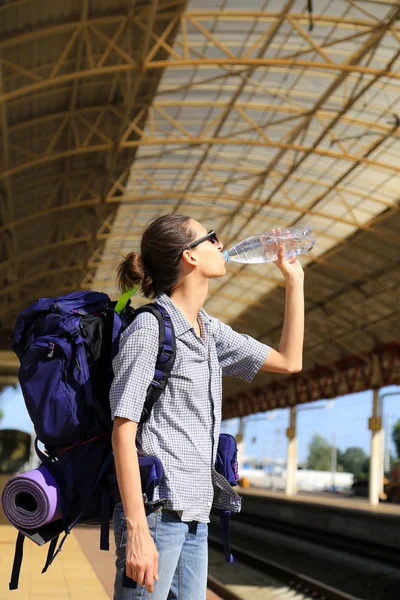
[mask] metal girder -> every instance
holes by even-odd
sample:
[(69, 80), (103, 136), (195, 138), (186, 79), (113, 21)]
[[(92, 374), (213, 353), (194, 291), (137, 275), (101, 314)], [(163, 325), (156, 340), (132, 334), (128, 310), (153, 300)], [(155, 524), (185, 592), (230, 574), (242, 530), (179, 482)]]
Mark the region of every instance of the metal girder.
[[(137, 160), (134, 167), (140, 166), (141, 169), (157, 169), (161, 171), (170, 169), (187, 170), (192, 167), (186, 163), (176, 163), (160, 162), (148, 163)], [(237, 182), (243, 182), (262, 173), (260, 169), (254, 167), (251, 171), (249, 166), (240, 164), (230, 167), (232, 172), (242, 174), (237, 178)], [(301, 182), (328, 188), (332, 184), (323, 180), (323, 173), (321, 169), (321, 177), (317, 179), (306, 175), (302, 176), (295, 174), (291, 174), (291, 181)], [(353, 196), (365, 199), (370, 199), (370, 195), (359, 191), (349, 186), (338, 186), (334, 189), (340, 193), (349, 193)], [(209, 194), (207, 187), (204, 188), (198, 187), (193, 191), (200, 193), (187, 195), (188, 199), (195, 198), (202, 198), (207, 199)], [(227, 171), (226, 164), (212, 163), (214, 164), (207, 164), (207, 170), (212, 171)], [(126, 193), (121, 196), (115, 197), (115, 201), (134, 201), (137, 196)], [(377, 197), (375, 192), (373, 200), (385, 207), (391, 207), (395, 203)], [(175, 194), (182, 194), (181, 189), (177, 188), (176, 189), (164, 190), (171, 197)], [(224, 199), (237, 200), (237, 196), (227, 194), (225, 190), (224, 196), (219, 196)], [(114, 199), (110, 193), (107, 197), (108, 202), (114, 201)], [(271, 172), (272, 175), (280, 176), (282, 175), (280, 171)], [(249, 199), (249, 203), (260, 203), (260, 200)], [(153, 199), (152, 195), (145, 195), (143, 199)], [(219, 157), (223, 157), (224, 153), (219, 153)], [(218, 207), (213, 206), (212, 209), (218, 209)], [(210, 195), (211, 200), (216, 198)], [(204, 195), (200, 194), (205, 189)], [(318, 171), (316, 167), (313, 168)]]
[(56, 196), (61, 187), (68, 188), (68, 180), (65, 174), (55, 179), (52, 195), (50, 193), (50, 200), (47, 207), (39, 211), (28, 214), (25, 216), (6, 223), (0, 227), (0, 233), (22, 226), (33, 220), (42, 218), (59, 213), (63, 213), (67, 211), (94, 206), (102, 203), (102, 199), (98, 192), (91, 185), (92, 174), (90, 172), (77, 192), (73, 194), (71, 188), (69, 201), (64, 204), (58, 204)]
[[(6, 87), (1, 92), (0, 110), (10, 107), (23, 99), (29, 101), (21, 91), (20, 85), (28, 90), (31, 83), (41, 83), (46, 79), (55, 81), (67, 73), (73, 77), (66, 77), (68, 103), (64, 110), (56, 115), (37, 116), (24, 123), (12, 121), (12, 163), (3, 163), (1, 170), (3, 181), (13, 177), (20, 194), (26, 196), (27, 182), (36, 179), (30, 190), (43, 184), (46, 195), (42, 203), (28, 202), (32, 214), (19, 214), (0, 223), (0, 231), (5, 239), (33, 226), (42, 219), (50, 225), (41, 237), (42, 247), (29, 252), (24, 240), (23, 252), (11, 252), (8, 260), (0, 266), (3, 272), (29, 263), (30, 258), (41, 256), (41, 275), (52, 274), (59, 285), (54, 292), (69, 285), (62, 280), (73, 275), (72, 285), (83, 278), (78, 274), (85, 271), (85, 252), (101, 246), (103, 242), (95, 233), (104, 221), (116, 212), (114, 206), (105, 203), (104, 199), (110, 189), (114, 189), (114, 181), (134, 158), (134, 151), (126, 151), (115, 166), (118, 129), (129, 114), (129, 104), (118, 99), (116, 103), (123, 111), (114, 106), (114, 93), (119, 85), (116, 79), (109, 86), (108, 101), (97, 109), (86, 111), (78, 92), (83, 93), (84, 81), (79, 75), (87, 67), (95, 71), (111, 65), (111, 74), (118, 73), (118, 65), (122, 62), (134, 68), (138, 63), (129, 55), (137, 50), (131, 47), (128, 54), (124, 48), (128, 27), (141, 14), (148, 20), (148, 7), (135, 7), (134, 3), (127, 2), (127, 11), (123, 14), (97, 19), (88, 18), (90, 3), (86, 0), (80, 4), (80, 19), (71, 23), (63, 23), (31, 32), (25, 31), (0, 42), (0, 50), (6, 54), (1, 65), (6, 71)], [(60, 50), (52, 52), (53, 62), (30, 67), (16, 63), (15, 54), (9, 53), (18, 46), (40, 40), (53, 41)], [(76, 185), (78, 158), (94, 155), (94, 160), (82, 164), (104, 164), (107, 177), (93, 185), (84, 182), (79, 190)], [(75, 242), (75, 252), (83, 257), (75, 278), (76, 265), (67, 265), (59, 271), (52, 266), (65, 246), (68, 233)], [(4, 276), (3, 299), (12, 292), (26, 291), (30, 294), (39, 273), (34, 271), (35, 263), (28, 277), (20, 277), (14, 288), (9, 277)], [(171, 19), (161, 15), (155, 0), (150, 8), (152, 17), (148, 23), (148, 39), (157, 20), (157, 32)], [(18, 311), (19, 304), (27, 299), (26, 293), (24, 298), (11, 297), (1, 305), (14, 312)], [(47, 169), (48, 177), (44, 176), (46, 165), (63, 169), (63, 176), (53, 178), (53, 170)], [(180, 14), (185, 3), (176, 1), (175, 6), (176, 15)], [(151, 86), (146, 89), (147, 101), (151, 101)], [(142, 51), (146, 53), (146, 36), (141, 36), (144, 46)], [(142, 94), (137, 98), (141, 105), (146, 105)], [(59, 36), (66, 42), (57, 46)], [(76, 223), (70, 223), (76, 212)], [(131, 103), (136, 112), (136, 99)], [(125, 95), (132, 91), (127, 85)], [(20, 207), (20, 196), (15, 203)], [(174, 41), (171, 34), (167, 41)], [(16, 91), (15, 101), (11, 100)], [(161, 58), (165, 52), (159, 52)]]
[(19, 262), (31, 259), (45, 253), (51, 252), (60, 248), (82, 244), (87, 244), (93, 241), (93, 234), (89, 232), (84, 235), (75, 235), (68, 233), (66, 237), (55, 242), (44, 244), (36, 248), (24, 252), (1, 263), (0, 264), (0, 273), (3, 268), (12, 266)]
[[(110, 25), (120, 26), (123, 21), (126, 25), (130, 17), (124, 13), (88, 19), (86, 24), (82, 24), (79, 20), (75, 21), (62, 22), (50, 26), (40, 27), (34, 30), (14, 34), (2, 39), (0, 45), (2, 49), (18, 46), (25, 42), (37, 40), (44, 38), (58, 36), (63, 33), (73, 33), (77, 28), (83, 29), (91, 26), (100, 27)], [(202, 22), (213, 21), (219, 18), (226, 21), (237, 22), (255, 21), (269, 23), (279, 20), (279, 13), (268, 11), (256, 11), (208, 10), (206, 11), (188, 11), (181, 15), (180, 19), (186, 22), (190, 19), (198, 22), (199, 18)], [(314, 22), (321, 25), (336, 25), (351, 31), (355, 28), (361, 28), (367, 32), (371, 30), (371, 20), (347, 18), (315, 14), (313, 18)], [(294, 21), (308, 26), (308, 15), (304, 13), (292, 13), (290, 15)], [(160, 20), (168, 21), (177, 14), (177, 10), (169, 12), (165, 11), (159, 15)], [(148, 6), (137, 7), (137, 16), (140, 18), (148, 16)], [(400, 26), (395, 25), (393, 29), (400, 34)]]
[[(107, 108), (98, 107), (92, 110), (98, 112), (97, 117), (94, 123), (90, 122), (78, 111), (70, 111), (53, 117), (61, 123), (41, 154), (29, 152), (31, 160), (27, 160), (22, 163), (0, 173), (0, 178), (6, 178), (23, 170), (31, 168), (48, 161), (55, 160), (68, 154), (75, 155), (87, 152), (106, 151), (113, 148), (115, 142), (100, 129), (100, 122), (105, 116), (107, 111), (115, 117), (116, 111), (109, 107)], [(167, 122), (175, 127), (178, 135), (174, 138), (147, 137), (135, 122), (143, 118), (140, 111), (136, 118), (124, 134), (119, 145), (122, 149), (148, 145), (187, 144), (187, 145), (218, 144), (243, 145), (244, 141), (240, 138), (209, 138), (201, 136), (196, 138), (190, 135), (188, 131), (165, 113)], [(253, 140), (252, 144), (256, 147), (270, 147), (295, 150), (300, 152), (307, 151), (333, 158), (337, 158), (352, 162), (358, 162), (396, 171), (396, 167), (375, 161), (371, 161), (363, 157), (353, 156), (346, 152), (336, 152), (329, 150), (305, 147), (300, 145), (269, 141), (265, 138), (261, 140)], [(61, 152), (54, 152), (54, 148), (62, 134), (64, 135), (76, 126), (76, 121), (80, 121), (80, 127), (84, 126), (85, 135), (82, 141), (79, 135), (75, 135), (73, 147)], [(397, 128), (384, 129), (383, 139), (392, 134), (397, 134)], [(133, 131), (142, 136), (137, 140), (130, 140), (129, 136)], [(91, 146), (90, 142), (95, 135), (104, 143), (98, 143)], [(44, 119), (30, 121), (27, 125), (29, 126), (35, 122), (43, 122)], [(27, 149), (20, 147), (21, 152), (29, 153)], [(259, 131), (259, 127), (252, 127), (251, 130)], [(81, 112), (92, 112), (91, 108)]]
[[(263, 140), (252, 140), (251, 144), (255, 147), (268, 147), (281, 149), (286, 151), (291, 150), (333, 158), (355, 163), (381, 168), (395, 173), (399, 171), (400, 167), (393, 165), (371, 160), (366, 157), (353, 156), (346, 153), (335, 152), (315, 147), (308, 147), (293, 143), (289, 143), (275, 142)], [(121, 145), (125, 148), (152, 145), (172, 145), (176, 144), (199, 145), (203, 144), (241, 146), (245, 144), (244, 140), (235, 138), (225, 138), (221, 137), (211, 138), (157, 138), (148, 138), (144, 137), (136, 141), (126, 141)]]
[[(285, 4), (278, 18), (262, 37), (261, 47), (257, 48), (257, 57), (262, 58), (275, 34), (287, 17), (290, 10), (294, 3), (294, 0), (288, 0)], [(215, 129), (212, 138), (217, 139), (233, 107), (246, 86), (246, 82), (243, 78), (241, 83), (224, 109), (221, 116), (219, 116), (217, 125)], [(185, 192), (188, 192), (199, 171), (207, 158), (210, 149), (213, 143), (209, 141), (201, 159), (194, 168), (186, 184)], [(256, 67), (252, 66), (247, 72), (247, 76), (250, 78)], [(174, 206), (173, 212), (177, 211), (182, 203), (180, 199)], [(199, 31), (199, 22), (195, 21), (191, 18), (190, 22), (196, 26)], [(222, 50), (228, 57), (229, 55), (226, 49), (222, 48)], [(189, 55), (188, 47), (185, 49), (185, 55)], [(204, 28), (200, 30), (204, 34)], [(229, 57), (232, 59), (232, 52)], [(210, 39), (208, 36), (206, 36), (209, 41)], [(216, 46), (221, 50), (221, 47)]]
[[(31, 93), (57, 107), (58, 114), (35, 117), (25, 122), (8, 122), (8, 142), (13, 161), (0, 167), (3, 178), (12, 178), (16, 207), (25, 189), (34, 191), (43, 179), (46, 195), (41, 206), (37, 190), (28, 213), (20, 211), (7, 223), (1, 223), (0, 233), (20, 234), (35, 227), (41, 217), (50, 227), (41, 238), (42, 247), (30, 253), (27, 242), (0, 267), (0, 272), (40, 257), (41, 269), (32, 269), (17, 285), (5, 278), (0, 315), (12, 314), (14, 301), (23, 301), (40, 286), (42, 294), (53, 293), (52, 280), (58, 281), (57, 294), (91, 283), (99, 265), (110, 266), (111, 244), (103, 245), (110, 240), (138, 240), (138, 227), (121, 234), (112, 222), (117, 213), (123, 220), (125, 208), (140, 209), (141, 222), (154, 211), (171, 210), (173, 200), (201, 207), (230, 228), (239, 208), (242, 220), (253, 218), (255, 227), (267, 221), (262, 209), (271, 189), (279, 191), (267, 200), (277, 221), (308, 215), (370, 233), (394, 246), (398, 244), (396, 233), (378, 228), (379, 221), (365, 222), (367, 211), (360, 217), (350, 195), (368, 201), (359, 178), (369, 167), (383, 182), (385, 174), (396, 175), (399, 169), (391, 157), (376, 156), (375, 149), (387, 139), (393, 144), (399, 135), (397, 127), (387, 127), (383, 118), (375, 126), (355, 112), (362, 108), (362, 93), (368, 90), (368, 77), (376, 88), (389, 89), (386, 81), (393, 80), (391, 94), (397, 90), (398, 66), (385, 60), (394, 40), (400, 42), (400, 28), (397, 22), (381, 24), (368, 16), (358, 19), (315, 14), (318, 36), (307, 33), (308, 15), (288, 11), (294, 2), (287, 2), (285, 11), (181, 11), (184, 3), (158, 1), (126, 6), (124, 13), (98, 18), (88, 15), (93, 3), (82, 2), (80, 20), (20, 32), (0, 41), (6, 84), (0, 102), (16, 118), (23, 114)], [(77, 168), (104, 163), (102, 184), (73, 190), (57, 178), (49, 185), (54, 170), (63, 168), (74, 180)], [(60, 38), (64, 41), (46, 64), (17, 63), (17, 45)], [(284, 71), (296, 78), (311, 75), (329, 86), (324, 94), (290, 84), (284, 100), (279, 84), (266, 85), (259, 70), (277, 75)], [(374, 142), (362, 149), (341, 139), (335, 124), (367, 130)], [(160, 67), (190, 71), (187, 79), (170, 75), (154, 102), (145, 87), (160, 75)], [(242, 309), (262, 309), (260, 300), (235, 299), (232, 289), (218, 289), (218, 299), (243, 304)], [(355, 265), (329, 265), (331, 283), (359, 268), (358, 257)], [(377, 210), (392, 206), (391, 182), (376, 192)], [(124, 188), (131, 159), (140, 148), (128, 193)], [(331, 342), (348, 354), (352, 343), (339, 335)], [(321, 199), (330, 199), (337, 192), (340, 218)], [(370, 111), (382, 116), (381, 100), (368, 97)], [(241, 275), (250, 288), (258, 280), (250, 268)], [(388, 30), (392, 37), (381, 54), (374, 51)], [(217, 92), (216, 100), (196, 100), (197, 86), (204, 95)], [(195, 114), (197, 106), (213, 113), (208, 122)], [(358, 49), (351, 62), (344, 53), (348, 42)], [(251, 36), (237, 36), (238, 24), (245, 22)], [(312, 170), (300, 167), (305, 156), (314, 157)], [(246, 161), (242, 149), (251, 144), (257, 150)], [(224, 82), (231, 101), (217, 97)], [(140, 48), (133, 45), (132, 29), (142, 38)], [(291, 39), (278, 28), (283, 22), (290, 27)], [(315, 266), (329, 264), (324, 256), (315, 256)], [(277, 320), (280, 306), (272, 303), (270, 314)], [(260, 161), (271, 162), (271, 155), (280, 157), (275, 168)], [(336, 230), (325, 242), (340, 243)], [(70, 104), (58, 103), (57, 92), (61, 99), (71, 94)], [(70, 225), (75, 220), (78, 227), (69, 241)], [(324, 165), (335, 162), (335, 166), (325, 176)], [(92, 98), (99, 98), (99, 106), (88, 106)], [(270, 182), (263, 190), (267, 165)], [(393, 292), (384, 281), (380, 291)], [(372, 281), (370, 295), (381, 284)], [(259, 321), (264, 334), (269, 321)], [(273, 114), (271, 119), (260, 116), (265, 110)], [(173, 41), (172, 32), (179, 28), (180, 36)], [(294, 187), (300, 182), (302, 191), (300, 198)], [(280, 288), (282, 283), (274, 277), (273, 287)], [(258, 93), (269, 102), (256, 102)], [(173, 99), (180, 86), (184, 95)], [(247, 186), (247, 198), (238, 194)], [(333, 100), (327, 107), (323, 101), (328, 97)], [(306, 185), (319, 187), (304, 192)], [(231, 153), (220, 145), (230, 144)], [(193, 212), (201, 218), (200, 207)], [(120, 12), (120, 5), (109, 10)]]
[[(283, 178), (263, 202), (262, 207), (267, 206), (275, 194), (284, 184), (290, 176), (318, 146), (338, 120), (340, 114), (344, 114), (362, 95), (366, 90), (370, 88), (375, 78), (381, 77), (383, 73), (377, 74), (365, 85), (363, 89), (358, 91), (356, 95), (349, 98), (342, 110), (338, 112), (334, 119), (324, 129), (314, 142), (312, 148), (305, 150), (303, 154), (288, 170)], [(375, 48), (386, 32), (398, 18), (400, 14), (400, 7), (397, 7), (392, 13), (388, 21), (378, 29), (374, 31), (368, 39), (348, 58), (346, 62), (348, 66), (353, 66), (359, 62), (371, 49)], [(311, 118), (323, 105), (326, 100), (332, 93), (336, 89), (342, 84), (347, 74), (343, 71), (322, 95), (309, 114), (299, 126), (295, 127), (288, 137), (289, 144), (295, 139), (308, 124)], [(225, 222), (224, 225), (226, 227), (236, 215), (245, 201), (262, 185), (270, 172), (282, 158), (288, 148), (282, 147), (282, 151), (278, 152), (265, 171), (255, 183), (251, 184), (241, 197), (242, 201), (239, 206)], [(256, 216), (261, 209), (261, 207), (254, 210), (247, 218), (236, 235), (240, 235), (243, 230), (250, 220)], [(230, 278), (213, 292), (210, 299), (229, 284)], [(315, 202), (310, 202), (312, 208), (323, 198), (318, 197)], [(392, 65), (400, 54), (400, 50), (390, 62)], [(342, 179), (341, 177), (337, 183), (341, 183)], [(228, 244), (233, 241), (229, 239)]]
[[(349, 99), (345, 106), (335, 117), (318, 137), (309, 150), (305, 150), (305, 154), (289, 170), (283, 179), (265, 201), (266, 206), (273, 195), (306, 158), (310, 152), (314, 151), (333, 126), (339, 120), (339, 115), (347, 112), (357, 99), (361, 97), (362, 93), (372, 85), (371, 80), (356, 96)], [(397, 19), (400, 14), (400, 7), (392, 15), (388, 23), (377, 31), (374, 31), (368, 40), (354, 53), (346, 61), (349, 66), (353, 66), (359, 62), (367, 53), (370, 49), (375, 47), (384, 34), (392, 25)], [(290, 133), (289, 140), (295, 139), (310, 119), (323, 105), (326, 100), (332, 93), (345, 80), (345, 74), (342, 73), (323, 94), (317, 102), (302, 124)], [(249, 197), (263, 182), (271, 169), (271, 164), (256, 184), (252, 184), (243, 195), (244, 199)], [(282, 157), (284, 152), (280, 152), (271, 163), (274, 167)], [(282, 147), (283, 151), (289, 148)]]
[[(325, 69), (332, 72), (337, 71), (344, 74), (355, 73), (381, 77), (385, 76), (395, 80), (400, 79), (400, 73), (396, 71), (339, 63), (324, 63), (319, 61), (283, 59), (244, 59), (240, 58), (230, 59), (226, 58), (220, 59), (210, 57), (205, 59), (175, 60), (163, 60), (146, 62), (142, 68), (148, 70), (170, 68), (168, 69), (190, 67), (213, 66), (221, 67), (228, 66), (261, 68), (266, 67), (281, 69), (286, 72), (288, 68), (307, 68), (315, 71), (315, 75), (321, 70)], [(51, 86), (58, 86), (63, 83), (71, 81), (116, 73), (125, 73), (131, 70), (137, 70), (137, 65), (133, 66), (129, 63), (89, 69), (85, 69), (81, 71), (53, 77), (43, 78), (39, 81), (0, 95), (0, 102), (8, 102), (16, 98), (37, 92)]]
[[(143, 76), (144, 71), (140, 71), (133, 83), (130, 70), (128, 73), (127, 89), (129, 99), (123, 115), (120, 127), (120, 137), (122, 136), (132, 111), (135, 106)], [(148, 13), (146, 13), (145, 22), (143, 29), (145, 34), (145, 38), (142, 44), (140, 58), (137, 60), (140, 62), (144, 60), (148, 52), (153, 28), (159, 4), (159, 0), (151, 0)], [(134, 17), (133, 8), (129, 18), (128, 26), (138, 23), (139, 16)], [(131, 36), (129, 36), (127, 41), (131, 44)]]
[[(400, 172), (400, 166), (386, 163), (370, 159), (366, 156), (362, 157), (354, 156), (347, 153), (336, 152), (315, 147), (310, 148), (299, 144), (276, 142), (261, 140), (252, 140), (253, 147), (268, 147), (280, 149), (285, 151), (292, 150), (305, 153), (306, 155), (313, 154), (343, 160), (357, 165), (362, 164), (395, 173)], [(76, 156), (98, 152), (106, 152), (111, 150), (115, 147), (112, 141), (90, 145), (77, 145), (76, 140), (73, 147), (60, 152), (52, 152), (50, 147), (44, 153), (1, 172), (0, 180), (4, 180), (25, 170), (34, 168), (47, 163), (71, 156)], [(188, 145), (199, 145), (208, 144), (217, 145), (244, 146), (244, 140), (235, 138), (186, 138), (181, 137), (177, 138), (143, 138), (133, 141), (126, 141), (121, 144), (121, 148), (134, 148), (146, 146), (180, 145), (184, 143)], [(385, 140), (386, 136), (381, 138), (380, 142)], [(67, 125), (64, 121), (62, 129)], [(57, 131), (57, 136), (61, 134)]]
[[(87, 263), (78, 262), (69, 265), (65, 265), (65, 259), (63, 265), (55, 268), (48, 268), (45, 266), (40, 265), (40, 269), (35, 273), (24, 278), (23, 282), (17, 282), (3, 287), (0, 292), (0, 299), (10, 292), (13, 292), (18, 289), (29, 287), (32, 283), (49, 278), (54, 282), (54, 277), (64, 273), (70, 273), (74, 271), (84, 271)], [(54, 259), (50, 259), (51, 262)], [(2, 314), (1, 310), (0, 314)]]
[[(150, 204), (152, 200), (183, 198), (189, 200), (232, 201), (236, 202), (238, 198), (231, 196), (213, 195), (208, 193), (198, 194), (183, 194), (175, 191), (169, 192), (163, 190), (155, 194), (143, 194), (131, 195), (125, 194), (121, 196), (103, 198), (85, 182), (75, 200), (61, 205), (57, 204), (36, 212), (31, 213), (19, 219), (10, 222), (0, 227), (0, 233), (26, 225), (30, 221), (70, 211), (85, 210), (86, 208), (116, 203), (126, 206), (140, 205), (141, 209), (152, 211), (155, 205)], [(312, 209), (291, 206), (277, 202), (272, 202), (268, 205), (274, 208), (280, 208), (290, 212), (319, 216), (352, 226), (358, 229), (367, 231), (395, 243), (400, 243), (398, 236), (375, 228), (372, 224), (363, 225), (361, 223)], [(213, 205), (210, 209), (217, 214), (229, 214), (229, 209), (223, 209)], [(250, 199), (248, 203), (250, 207), (262, 204), (261, 200)], [(58, 189), (66, 179), (62, 177), (57, 182), (54, 189)], [(170, 204), (161, 205), (156, 205), (168, 211)], [(85, 192), (92, 197), (82, 200), (81, 198)], [(399, 206), (395, 204), (392, 208), (396, 211), (400, 210)], [(338, 242), (340, 239), (333, 236)], [(150, 202), (146, 206), (145, 202)]]
[[(106, 202), (124, 202), (128, 205), (137, 201), (151, 200), (160, 198), (161, 196), (146, 193), (142, 195), (125, 193), (125, 188), (122, 183), (117, 185), (114, 184), (106, 197)], [(135, 165), (140, 165), (140, 169), (157, 169), (161, 170), (176, 169), (183, 170), (192, 168), (187, 163), (149, 162), (142, 162), (143, 159), (136, 161)], [(240, 164), (229, 168), (234, 172), (240, 174), (238, 181), (245, 181), (263, 172), (258, 168), (251, 169), (250, 166)], [(291, 181), (305, 183), (327, 188), (332, 184), (323, 180), (323, 172), (321, 169), (321, 175), (318, 179), (308, 176), (302, 176), (295, 174), (291, 174)], [(53, 180), (60, 182), (65, 176), (58, 174), (44, 178), (25, 181), (30, 190), (35, 190), (48, 183)], [(368, 200), (371, 196), (348, 185), (344, 187), (338, 186), (334, 189), (339, 193), (348, 193), (355, 197), (362, 199)], [(196, 187), (196, 191), (201, 193), (187, 195), (188, 199), (198, 200), (205, 199), (215, 200), (217, 198), (212, 196), (208, 190), (201, 194), (203, 188)], [(226, 171), (227, 167), (226, 164), (213, 163), (207, 165), (207, 170), (212, 171)], [(378, 197), (374, 192), (374, 201), (385, 207), (393, 206), (393, 203)], [(171, 199), (177, 194), (181, 194), (180, 188), (165, 191)], [(74, 170), (75, 177), (79, 179), (82, 175), (89, 175), (88, 170)], [(108, 179), (111, 176), (99, 168), (91, 170), (101, 176), (107, 175)], [(225, 200), (237, 200), (236, 196), (231, 196), (226, 194), (218, 197)], [(113, 188), (123, 192), (122, 195), (113, 196)], [(249, 204), (260, 203), (259, 200), (250, 199)], [(213, 206), (212, 210), (219, 210), (225, 213), (224, 209)], [(282, 175), (277, 171), (270, 173), (277, 175)], [(219, 153), (219, 157), (223, 157), (225, 153)], [(318, 171), (317, 167), (313, 167), (315, 171)], [(124, 177), (129, 173), (126, 170)]]
[[(123, 113), (126, 106), (122, 103), (113, 105), (108, 104), (87, 106), (44, 115), (20, 121), (9, 126), (9, 132), (13, 133), (25, 128), (28, 129), (35, 125), (42, 125), (54, 120), (58, 120), (73, 116), (77, 117), (94, 114), (98, 116), (100, 114), (109, 112), (123, 120)], [(247, 110), (264, 112), (267, 111), (293, 115), (299, 118), (308, 114), (309, 110), (305, 108), (298, 107), (255, 102), (235, 102), (235, 108), (243, 111)], [(166, 108), (219, 108), (223, 109), (226, 103), (219, 101), (206, 100), (202, 101), (188, 100), (161, 100), (153, 102), (151, 109)], [(358, 125), (361, 127), (372, 127), (370, 122), (356, 117), (350, 118), (345, 115), (340, 115), (340, 121), (345, 123)], [(336, 115), (336, 111), (325, 109), (321, 109), (315, 113), (322, 118), (329, 118)], [(378, 123), (373, 125), (377, 132), (390, 132), (391, 128)], [(143, 103), (137, 102), (133, 106), (139, 109), (145, 106)], [(309, 96), (316, 97), (315, 93), (310, 91)], [(267, 126), (273, 126), (276, 122), (270, 122)], [(369, 107), (374, 108), (373, 104)]]
[[(183, 58), (190, 55), (190, 48), (183, 49), (182, 57), (168, 44), (163, 40), (163, 34), (159, 35), (152, 34), (154, 43), (144, 60), (139, 62), (132, 59), (118, 43), (130, 17), (126, 16), (96, 19), (63, 24), (57, 27), (50, 27), (36, 33), (36, 37), (45, 37), (67, 32), (71, 32), (71, 37), (56, 62), (53, 64), (49, 75), (45, 76), (7, 60), (2, 59), (3, 64), (10, 70), (20, 75), (22, 73), (33, 82), (28, 85), (24, 85), (9, 92), (0, 95), (0, 102), (9, 101), (22, 95), (38, 91), (49, 86), (59, 85), (63, 82), (103, 75), (108, 73), (125, 72), (132, 70), (147, 70), (163, 68), (176, 68), (212, 65), (216, 66), (281, 67), (301, 67), (338, 71), (342, 73), (356, 72), (372, 75), (386, 75), (394, 79), (400, 78), (400, 73), (385, 70), (381, 70), (350, 63), (346, 61), (339, 63), (325, 61), (259, 58), (237, 56), (230, 51), (222, 58), (208, 57), (200, 59)], [(66, 63), (69, 54), (79, 37), (83, 38), (88, 57), (88, 65), (91, 61), (95, 66), (81, 69), (77, 72), (58, 75), (61, 65)], [(213, 19), (217, 17), (229, 20), (229, 14), (215, 11), (207, 14), (186, 13), (179, 16), (180, 10), (175, 10), (175, 17), (197, 24), (198, 33), (204, 35), (210, 45), (218, 48), (219, 42), (200, 24), (198, 19)], [(34, 38), (34, 33), (12, 37), (3, 43), (3, 47), (9, 47)], [(97, 42), (102, 41), (105, 45), (104, 51), (98, 57), (90, 47), (90, 36), (94, 36)], [(109, 25), (116, 24), (116, 31), (112, 39), (101, 30), (101, 26)], [(161, 46), (168, 53), (168, 59), (154, 60), (154, 55)], [(111, 52), (122, 62), (111, 65), (103, 65)], [(248, 12), (247, 18), (266, 19), (266, 14)], [(322, 22), (346, 25), (346, 20), (327, 19)], [(305, 16), (291, 13), (292, 22), (298, 23)], [(281, 19), (280, 14), (273, 13), (268, 18), (274, 22)], [(242, 13), (239, 12), (231, 18), (242, 19)], [(165, 28), (172, 30), (171, 20)], [(358, 24), (351, 22), (351, 28)], [(397, 19), (393, 19), (392, 26)], [(371, 23), (367, 27), (371, 28)]]
[[(2, 223), (7, 223), (13, 220), (14, 210), (14, 205), (12, 185), (10, 179), (7, 177), (3, 179), (4, 190), (0, 190), (0, 215)], [(1, 137), (3, 156), (3, 163), (6, 169), (8, 169), (10, 158), (9, 127), (7, 111), (7, 106), (4, 104), (0, 104), (0, 115)], [(14, 231), (11, 231), (11, 235), (6, 240), (4, 245), (6, 250), (7, 256), (15, 255), (18, 251), (18, 243)], [(0, 95), (3, 91), (4, 87), (4, 69), (1, 63), (1, 49), (0, 52)], [(17, 277), (17, 273), (8, 270), (8, 277), (12, 280)]]

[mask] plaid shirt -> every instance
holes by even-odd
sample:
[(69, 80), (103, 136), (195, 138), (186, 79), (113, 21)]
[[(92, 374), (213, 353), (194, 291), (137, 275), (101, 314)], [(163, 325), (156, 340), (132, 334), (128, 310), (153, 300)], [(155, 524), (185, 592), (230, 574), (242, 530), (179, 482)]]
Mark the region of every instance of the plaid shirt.
[[(269, 347), (246, 335), (239, 334), (217, 319), (209, 316), (203, 308), (198, 316), (202, 337), (198, 336), (183, 314), (167, 295), (161, 294), (156, 301), (164, 306), (171, 317), (176, 337), (176, 357), (173, 369), (164, 392), (155, 404), (148, 420), (138, 429), (136, 441), (139, 455), (155, 456), (160, 459), (164, 470), (163, 480), (156, 490), (154, 499), (167, 498), (165, 508), (179, 512), (183, 521), (209, 522), (211, 506), (236, 512), (240, 511), (240, 497), (223, 476), (219, 475), (214, 468), (220, 428), (222, 399), (222, 375), (230, 375), (242, 378), (250, 382), (260, 369), (269, 352)], [(113, 362), (114, 378), (110, 393), (110, 399), (112, 418), (119, 416), (136, 422), (140, 419), (148, 387), (153, 379), (158, 349), (159, 328), (156, 318), (147, 312), (139, 315), (121, 335), (119, 351)]]

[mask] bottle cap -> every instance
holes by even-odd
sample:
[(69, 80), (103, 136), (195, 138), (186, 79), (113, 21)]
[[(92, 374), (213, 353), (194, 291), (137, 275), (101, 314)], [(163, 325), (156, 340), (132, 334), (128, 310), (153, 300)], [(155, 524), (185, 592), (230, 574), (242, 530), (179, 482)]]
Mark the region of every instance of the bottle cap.
[(225, 262), (228, 262), (229, 260), (229, 256), (228, 251), (223, 251), (224, 259), (225, 257)]

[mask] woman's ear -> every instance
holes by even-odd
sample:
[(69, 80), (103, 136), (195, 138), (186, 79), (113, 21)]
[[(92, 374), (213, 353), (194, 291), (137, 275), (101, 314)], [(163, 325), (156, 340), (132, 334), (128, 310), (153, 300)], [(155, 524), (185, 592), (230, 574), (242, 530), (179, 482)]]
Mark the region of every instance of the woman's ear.
[(197, 259), (194, 255), (192, 251), (188, 250), (184, 250), (182, 254), (182, 259), (186, 262), (184, 263), (192, 267), (197, 265)]

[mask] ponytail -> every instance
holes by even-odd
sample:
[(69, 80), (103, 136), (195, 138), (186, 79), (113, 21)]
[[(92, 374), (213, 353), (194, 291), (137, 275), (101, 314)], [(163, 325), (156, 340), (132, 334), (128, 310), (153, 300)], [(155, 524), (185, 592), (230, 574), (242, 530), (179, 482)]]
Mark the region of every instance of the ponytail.
[(180, 259), (183, 251), (195, 238), (195, 233), (190, 229), (190, 217), (174, 214), (167, 214), (152, 221), (144, 232), (141, 241), (141, 253), (131, 251), (126, 257), (120, 253), (123, 259), (119, 264), (117, 270), (117, 280), (119, 289), (123, 293), (139, 284), (141, 292), (146, 298), (156, 298), (160, 291), (170, 295), (178, 281), (180, 272)]

